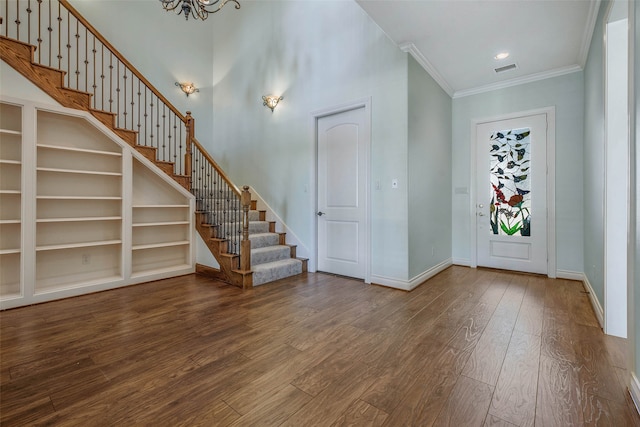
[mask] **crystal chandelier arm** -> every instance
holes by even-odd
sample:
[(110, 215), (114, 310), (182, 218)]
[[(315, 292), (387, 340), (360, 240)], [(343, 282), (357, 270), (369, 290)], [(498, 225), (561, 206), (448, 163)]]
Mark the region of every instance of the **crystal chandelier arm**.
[(190, 15), (195, 19), (206, 20), (209, 14), (215, 13), (219, 11), (229, 2), (235, 3), (235, 9), (241, 9), (238, 0), (159, 0), (165, 10), (170, 11), (180, 8), (180, 10), (176, 12), (179, 15), (184, 13), (186, 20)]

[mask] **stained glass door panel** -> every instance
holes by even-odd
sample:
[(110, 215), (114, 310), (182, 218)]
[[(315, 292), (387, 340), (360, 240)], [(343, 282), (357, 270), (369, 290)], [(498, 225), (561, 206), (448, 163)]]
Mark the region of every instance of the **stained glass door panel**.
[(546, 114), (530, 116), (478, 124), (476, 128), (476, 199), (476, 242), (477, 265), (483, 266), (547, 274), (546, 169)]
[(490, 181), (491, 185), (490, 222), (492, 233), (498, 235), (510, 235), (531, 236), (531, 180), (530, 135), (532, 131), (528, 128), (497, 131), (491, 134), (489, 151), (490, 159)]

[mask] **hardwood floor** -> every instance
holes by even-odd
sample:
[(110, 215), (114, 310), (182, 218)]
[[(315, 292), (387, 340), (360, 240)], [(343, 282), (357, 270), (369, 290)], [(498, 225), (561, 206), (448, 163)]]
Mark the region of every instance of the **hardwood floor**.
[(640, 420), (625, 388), (625, 341), (602, 334), (581, 283), (491, 270), (451, 267), (410, 293), (384, 288), (326, 274), (309, 274), (245, 291), (194, 275), (0, 312), (0, 420), (2, 425), (48, 425), (95, 426), (99, 425), (314, 426), (444, 426), (640, 426)]

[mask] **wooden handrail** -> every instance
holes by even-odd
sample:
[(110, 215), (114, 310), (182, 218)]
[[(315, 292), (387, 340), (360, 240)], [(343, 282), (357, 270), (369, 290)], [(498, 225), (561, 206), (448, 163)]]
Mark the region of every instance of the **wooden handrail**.
[(99, 32), (70, 4), (68, 0), (58, 0), (77, 20), (90, 30), (91, 33), (119, 59), (122, 63), (128, 67), (130, 71), (134, 73), (138, 79), (144, 83), (150, 90), (184, 122), (186, 121), (185, 116), (169, 101), (143, 76), (141, 72), (134, 67), (114, 46), (109, 43), (105, 37)]
[(231, 189), (236, 193), (238, 197), (241, 197), (241, 192), (238, 188), (229, 178), (220, 166), (213, 159), (202, 145), (194, 138), (192, 138), (192, 142), (198, 149), (201, 153), (204, 158), (213, 165), (216, 170)]

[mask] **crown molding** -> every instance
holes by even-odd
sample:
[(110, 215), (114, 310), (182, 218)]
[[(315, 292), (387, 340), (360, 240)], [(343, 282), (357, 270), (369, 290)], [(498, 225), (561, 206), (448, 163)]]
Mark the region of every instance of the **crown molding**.
[(399, 45), (398, 47), (404, 52), (409, 52), (412, 56), (438, 84), (450, 97), (453, 97), (454, 91), (451, 87), (446, 80), (437, 70), (427, 59), (416, 47), (412, 42), (408, 42)]
[(529, 75), (491, 84), (469, 89), (457, 91), (453, 94), (452, 98), (460, 98), (510, 87), (564, 75), (582, 71), (582, 67), (578, 65), (572, 65)]
[(585, 65), (587, 60), (592, 38), (594, 32), (599, 10), (601, 4), (601, 0), (595, 0), (590, 3), (590, 9), (589, 9), (587, 21), (585, 26), (580, 49), (578, 56), (578, 63), (582, 69)]

